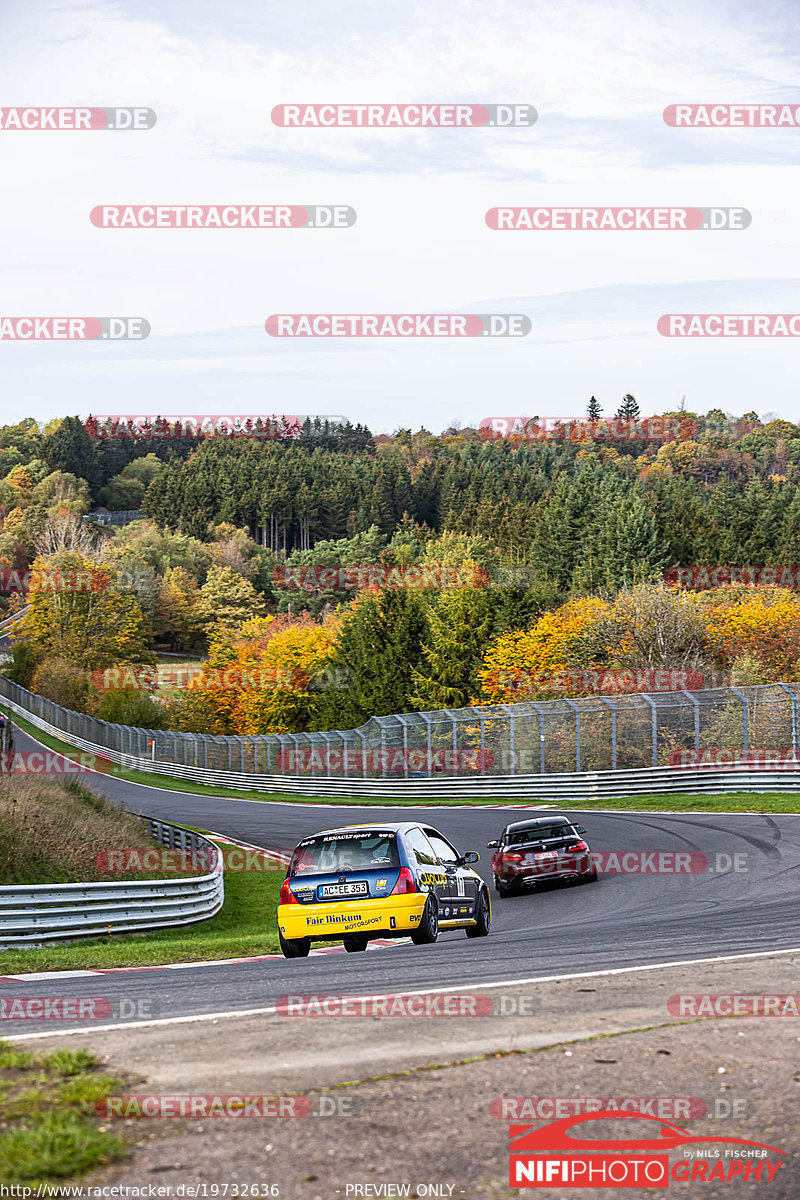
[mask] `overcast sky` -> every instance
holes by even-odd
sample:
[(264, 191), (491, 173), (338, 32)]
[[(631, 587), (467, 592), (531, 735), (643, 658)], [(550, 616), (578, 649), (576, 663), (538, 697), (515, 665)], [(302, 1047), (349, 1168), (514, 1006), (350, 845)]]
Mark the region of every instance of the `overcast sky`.
[[(679, 101), (800, 103), (797, 9), (790, 3), (635, 3), (445, 0), (398, 6), (383, 2), (151, 0), (61, 4), (6, 2), (0, 12), (0, 106), (139, 105), (155, 109), (159, 122), (149, 132), (0, 132), (2, 315), (144, 316), (153, 331), (144, 343), (0, 344), (0, 420), (81, 413), (340, 413), (377, 431), (474, 423), (490, 415), (578, 416), (592, 393), (611, 414), (625, 391), (635, 393), (645, 413), (676, 407), (771, 411), (796, 420), (799, 340), (674, 340), (656, 333), (657, 318), (667, 312), (798, 312), (798, 129), (674, 129), (663, 124), (663, 108)], [(266, 335), (263, 322), (272, 313), (436, 312), (527, 313), (533, 331), (522, 340), (277, 340)], [(730, 232), (496, 232), (485, 227), (484, 212), (495, 205), (741, 205), (753, 213), (750, 229)], [(356, 226), (341, 230), (113, 230), (93, 228), (88, 213), (98, 203), (339, 203), (356, 208)], [(298, 102), (526, 102), (540, 112), (536, 126), (516, 129), (281, 129), (269, 119), (275, 104)]]

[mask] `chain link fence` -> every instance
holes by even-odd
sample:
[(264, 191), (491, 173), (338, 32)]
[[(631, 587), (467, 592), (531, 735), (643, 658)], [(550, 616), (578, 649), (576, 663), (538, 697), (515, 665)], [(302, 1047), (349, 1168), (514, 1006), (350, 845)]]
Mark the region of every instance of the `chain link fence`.
[(719, 755), (723, 763), (734, 755), (768, 753), (798, 759), (799, 684), (780, 683), (749, 687), (552, 700), (375, 717), (356, 729), (279, 735), (213, 736), (115, 725), (66, 709), (0, 676), (0, 696), (65, 734), (66, 740), (108, 749), (117, 761), (144, 760), (204, 771), (293, 778), (373, 780), (537, 776), (688, 766), (704, 755)]

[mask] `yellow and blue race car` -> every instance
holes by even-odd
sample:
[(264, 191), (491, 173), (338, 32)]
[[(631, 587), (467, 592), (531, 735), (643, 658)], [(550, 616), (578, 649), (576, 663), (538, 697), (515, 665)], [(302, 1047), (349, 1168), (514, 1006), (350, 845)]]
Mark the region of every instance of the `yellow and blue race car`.
[(347, 952), (364, 951), (371, 938), (409, 937), (418, 945), (436, 942), (440, 929), (463, 928), (469, 938), (487, 936), (491, 927), (491, 906), (488, 886), (469, 865), (480, 860), (476, 851), (460, 854), (440, 832), (430, 826), (414, 822), (387, 822), (328, 830), (303, 839), (295, 849), (281, 890), (277, 913), (281, 950), (288, 959), (307, 956), (312, 941), (341, 939)]

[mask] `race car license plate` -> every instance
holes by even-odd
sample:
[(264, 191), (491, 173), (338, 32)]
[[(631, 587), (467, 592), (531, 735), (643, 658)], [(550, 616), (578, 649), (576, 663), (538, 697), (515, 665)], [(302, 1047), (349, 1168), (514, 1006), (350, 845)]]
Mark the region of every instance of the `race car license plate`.
[(553, 851), (540, 852), (536, 853), (532, 856), (532, 861), (539, 862), (549, 861), (558, 858), (558, 851), (553, 850)]
[(343, 883), (320, 885), (319, 891), (320, 899), (330, 899), (355, 896), (363, 896), (368, 895), (368, 885), (366, 881), (360, 881), (351, 883)]

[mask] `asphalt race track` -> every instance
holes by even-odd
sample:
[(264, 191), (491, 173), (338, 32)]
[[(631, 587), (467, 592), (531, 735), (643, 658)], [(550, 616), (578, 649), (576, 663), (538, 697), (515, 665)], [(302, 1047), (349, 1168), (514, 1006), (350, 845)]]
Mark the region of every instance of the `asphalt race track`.
[[(596, 884), (551, 887), (501, 901), (493, 895), (493, 930), (487, 939), (468, 940), (462, 932), (443, 933), (434, 946), (399, 945), (358, 955), (336, 954), (291, 961), (273, 960), (117, 972), (93, 977), (71, 975), (3, 982), (4, 996), (103, 996), (151, 1001), (153, 1017), (163, 1018), (264, 1008), (286, 993), (380, 993), (533, 979), (558, 975), (800, 947), (800, 815), (670, 815), (581, 811), (577, 814), (595, 851), (697, 851), (709, 857), (710, 869), (697, 874), (604, 874)], [(363, 808), (232, 800), (151, 789), (111, 777), (93, 776), (90, 785), (135, 812), (202, 827), (267, 848), (287, 850), (312, 831), (362, 821), (419, 817), (439, 828), (462, 850), (478, 849), (482, 858), (477, 870), (490, 882), (488, 840), (497, 837), (504, 823), (524, 815), (518, 809), (456, 808)], [(30, 1032), (31, 1022), (6, 1020), (3, 1034)], [(17, 749), (29, 749), (34, 743), (18, 730)], [(48, 1020), (47, 1030), (56, 1031), (60, 1024)]]

